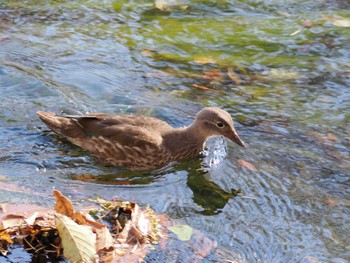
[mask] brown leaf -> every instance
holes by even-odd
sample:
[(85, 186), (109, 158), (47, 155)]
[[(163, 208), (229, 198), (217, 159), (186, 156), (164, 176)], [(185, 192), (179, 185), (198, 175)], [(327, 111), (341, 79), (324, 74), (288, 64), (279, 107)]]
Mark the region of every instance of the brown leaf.
[(216, 90), (200, 85), (196, 84), (192, 84), (193, 87), (204, 90), (210, 91), (214, 91)]
[(91, 226), (97, 228), (101, 228), (105, 227), (105, 225), (101, 223), (95, 221), (92, 217), (87, 214), (84, 214), (84, 217), (86, 221), (86, 225), (87, 224)]
[(105, 225), (105, 227), (98, 229), (96, 229), (97, 238), (96, 243), (96, 248), (98, 253), (102, 250), (109, 250), (114, 244), (114, 240), (109, 231), (107, 227)]
[(58, 191), (57, 190), (53, 190), (53, 194), (56, 198), (55, 210), (56, 212), (67, 216), (73, 219), (74, 217), (75, 211), (73, 206), (69, 199), (67, 198)]
[(315, 24), (310, 21), (306, 20), (308, 21), (303, 20), (302, 22), (301, 20), (301, 23), (304, 27), (309, 28), (311, 28), (315, 26)]
[(228, 75), (231, 80), (235, 82), (235, 84), (239, 85), (239, 83), (240, 85), (242, 81), (241, 80), (239, 77), (240, 76), (237, 76), (235, 72), (234, 72), (232, 67), (228, 67), (227, 72)]
[(327, 140), (332, 141), (337, 141), (337, 137), (332, 133), (328, 133), (326, 137)]
[(144, 56), (150, 57), (151, 56), (154, 54), (154, 51), (146, 49), (142, 51), (141, 50), (141, 54)]
[(327, 196), (324, 200), (324, 202), (326, 205), (333, 206), (338, 206), (340, 204), (339, 200), (328, 197)]
[(114, 247), (113, 246), (108, 249), (104, 249), (99, 251), (98, 250), (99, 262), (103, 263), (112, 262), (119, 262), (118, 260), (114, 260), (116, 256), (116, 251)]
[(114, 240), (111, 234), (106, 226), (105, 227), (97, 229), (96, 230), (97, 237), (96, 238), (96, 247), (97, 253), (99, 257), (100, 262), (112, 262), (116, 255), (116, 252), (113, 245), (114, 245)]
[(74, 217), (75, 218), (73, 218), (75, 222), (81, 225), (85, 225), (86, 223), (85, 215), (81, 212), (75, 212)]
[(127, 245), (128, 248), (129, 246), (128, 245), (134, 245), (140, 243), (144, 243), (144, 238), (139, 230), (135, 227), (131, 221), (128, 221), (125, 225), (122, 231), (119, 233), (118, 238), (119, 243), (123, 245)]
[(156, 228), (153, 227), (154, 222), (152, 218), (154, 215), (149, 210), (144, 211), (139, 208), (137, 204), (132, 204), (129, 208), (131, 211), (131, 219), (126, 222), (124, 227), (118, 236), (117, 243), (113, 246), (116, 248), (117, 258), (117, 262), (140, 262), (146, 256), (148, 252), (146, 248), (153, 236), (159, 235), (159, 229), (155, 234)]
[(222, 72), (216, 69), (210, 71), (206, 71), (202, 77), (203, 79), (207, 80), (220, 82), (224, 80), (224, 76), (223, 76)]
[(252, 164), (248, 162), (241, 159), (239, 159), (238, 158), (237, 163), (246, 168), (253, 171), (257, 171), (257, 168)]

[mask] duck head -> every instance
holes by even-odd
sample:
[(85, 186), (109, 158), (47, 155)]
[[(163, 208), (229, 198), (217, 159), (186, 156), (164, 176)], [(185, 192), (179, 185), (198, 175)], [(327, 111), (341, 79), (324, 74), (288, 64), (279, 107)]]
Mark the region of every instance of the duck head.
[(208, 107), (203, 109), (196, 114), (195, 120), (193, 125), (196, 127), (194, 132), (197, 132), (205, 139), (212, 136), (223, 136), (229, 139), (233, 142), (239, 145), (239, 146), (246, 147), (246, 145), (241, 139), (235, 130), (233, 121), (229, 113), (221, 109), (214, 107)]

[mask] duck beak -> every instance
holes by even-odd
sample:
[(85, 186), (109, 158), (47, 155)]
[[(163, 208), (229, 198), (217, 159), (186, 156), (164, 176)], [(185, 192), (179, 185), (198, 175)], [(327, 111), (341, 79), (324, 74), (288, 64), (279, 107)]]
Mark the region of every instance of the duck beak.
[(245, 148), (246, 146), (246, 145), (241, 139), (235, 130), (234, 130), (229, 134), (227, 134), (229, 135), (225, 137), (229, 138), (232, 141), (240, 146)]

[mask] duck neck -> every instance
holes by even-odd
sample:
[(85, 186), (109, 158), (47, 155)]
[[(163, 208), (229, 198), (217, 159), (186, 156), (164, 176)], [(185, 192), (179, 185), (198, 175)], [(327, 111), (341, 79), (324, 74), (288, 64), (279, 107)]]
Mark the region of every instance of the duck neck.
[(203, 148), (204, 143), (207, 138), (202, 138), (201, 134), (198, 133), (196, 128), (193, 124), (186, 127), (180, 128), (176, 128), (170, 133), (164, 136), (166, 146), (172, 153), (174, 157), (174, 161), (181, 161), (193, 158), (197, 156)]

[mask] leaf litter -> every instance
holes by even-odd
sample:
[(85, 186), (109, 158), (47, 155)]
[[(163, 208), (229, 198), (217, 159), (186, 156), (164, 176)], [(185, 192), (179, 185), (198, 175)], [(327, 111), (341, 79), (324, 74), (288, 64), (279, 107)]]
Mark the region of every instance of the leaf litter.
[(96, 209), (85, 211), (76, 211), (71, 201), (57, 190), (53, 190), (53, 194), (56, 198), (55, 210), (38, 210), (24, 213), (4, 214), (0, 221), (0, 256), (6, 256), (12, 244), (22, 244), (26, 250), (36, 256), (41, 255), (51, 260), (64, 259), (70, 262), (139, 262), (147, 255), (148, 249), (152, 249), (152, 245), (158, 243), (165, 235), (165, 230), (161, 226), (155, 212), (149, 208), (141, 209), (135, 202), (109, 201), (99, 198), (95, 200), (89, 200), (97, 204)]
[[(105, 200), (99, 197), (88, 200), (95, 206), (76, 211), (71, 201), (57, 190), (53, 190), (53, 195), (56, 199), (55, 210), (40, 207), (26, 204), (20, 205), (0, 204), (0, 259), (15, 252), (15, 248), (19, 246), (23, 247), (25, 251), (32, 254), (31, 262), (141, 262), (150, 252), (172, 254), (174, 244), (189, 257), (188, 260), (194, 256), (198, 259), (203, 259), (216, 249), (217, 243), (210, 239), (200, 231), (187, 226), (172, 222), (165, 214), (157, 214), (149, 207), (142, 209), (135, 203), (117, 200)], [(170, 238), (169, 231), (173, 232), (176, 238)]]

